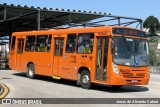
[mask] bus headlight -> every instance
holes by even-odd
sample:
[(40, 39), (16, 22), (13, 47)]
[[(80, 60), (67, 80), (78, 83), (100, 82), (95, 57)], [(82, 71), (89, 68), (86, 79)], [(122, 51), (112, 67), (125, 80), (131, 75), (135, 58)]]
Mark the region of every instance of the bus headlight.
[(118, 71), (117, 64), (116, 66), (113, 62), (112, 64), (113, 72), (118, 75), (119, 73), (119, 69)]

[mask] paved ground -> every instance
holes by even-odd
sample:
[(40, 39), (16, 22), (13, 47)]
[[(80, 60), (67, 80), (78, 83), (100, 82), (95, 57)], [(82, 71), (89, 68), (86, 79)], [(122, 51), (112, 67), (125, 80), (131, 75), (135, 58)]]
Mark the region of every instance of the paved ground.
[[(92, 89), (89, 90), (83, 89), (77, 86), (75, 81), (63, 80), (55, 80), (49, 77), (39, 76), (35, 79), (34, 80), (26, 78), (25, 74), (10, 70), (0, 70), (0, 83), (4, 83), (5, 84), (9, 87), (10, 91), (6, 98), (160, 98), (160, 75), (152, 74), (151, 73), (151, 77), (150, 82), (148, 86), (126, 86), (119, 90), (114, 90), (110, 87), (105, 85), (97, 85)], [(69, 104), (61, 105), (57, 104), (53, 106), (56, 106), (60, 107), (63, 106), (67, 107), (74, 106), (72, 107), (78, 106), (82, 106), (89, 107), (93, 106), (97, 107), (101, 106), (105, 107), (108, 106), (112, 107), (116, 106), (121, 107), (125, 105), (118, 105), (116, 104), (110, 105), (89, 104), (85, 105)], [(144, 107), (148, 107), (152, 106), (155, 107), (160, 105), (154, 105), (148, 104), (150, 105), (144, 104), (142, 105), (138, 104), (134, 104), (130, 105), (128, 104), (125, 106), (131, 107), (135, 106)], [(12, 107), (17, 106), (21, 107), (23, 105), (12, 105)], [(45, 105), (47, 106), (51, 106), (53, 105)], [(1, 106), (6, 106), (4, 105), (0, 105)], [(40, 107), (42, 106), (36, 105)]]

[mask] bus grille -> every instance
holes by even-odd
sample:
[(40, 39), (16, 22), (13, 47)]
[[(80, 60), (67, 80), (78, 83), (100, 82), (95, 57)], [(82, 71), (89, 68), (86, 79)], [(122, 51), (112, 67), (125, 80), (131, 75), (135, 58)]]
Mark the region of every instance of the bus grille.
[(145, 77), (145, 73), (134, 73), (136, 74), (130, 73), (123, 73), (123, 75), (122, 73), (123, 77), (128, 78), (141, 78)]
[(127, 84), (134, 85), (139, 85), (141, 81), (142, 80), (138, 80), (135, 82), (132, 81), (134, 80), (126, 80)]

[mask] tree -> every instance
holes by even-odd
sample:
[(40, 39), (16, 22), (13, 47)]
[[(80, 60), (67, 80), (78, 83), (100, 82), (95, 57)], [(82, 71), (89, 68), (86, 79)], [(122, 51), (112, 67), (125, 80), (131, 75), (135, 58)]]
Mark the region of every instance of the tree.
[(145, 21), (144, 20), (143, 27), (149, 29), (150, 36), (151, 34), (152, 36), (155, 35), (156, 28), (157, 30), (159, 27), (159, 22), (157, 18), (153, 16), (149, 16)]
[(154, 49), (149, 49), (150, 64), (153, 66), (155, 66), (159, 63), (158, 56), (156, 54), (156, 50)]

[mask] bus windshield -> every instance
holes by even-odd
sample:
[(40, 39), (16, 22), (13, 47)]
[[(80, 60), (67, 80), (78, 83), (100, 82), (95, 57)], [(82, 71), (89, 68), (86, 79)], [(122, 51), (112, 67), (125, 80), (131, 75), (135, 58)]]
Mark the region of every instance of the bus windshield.
[(123, 37), (125, 36), (121, 36), (119, 37), (113, 37), (114, 44), (113, 55), (113, 62), (116, 64), (132, 66), (148, 66), (149, 62), (148, 44), (147, 40), (137, 39), (129, 38)]

